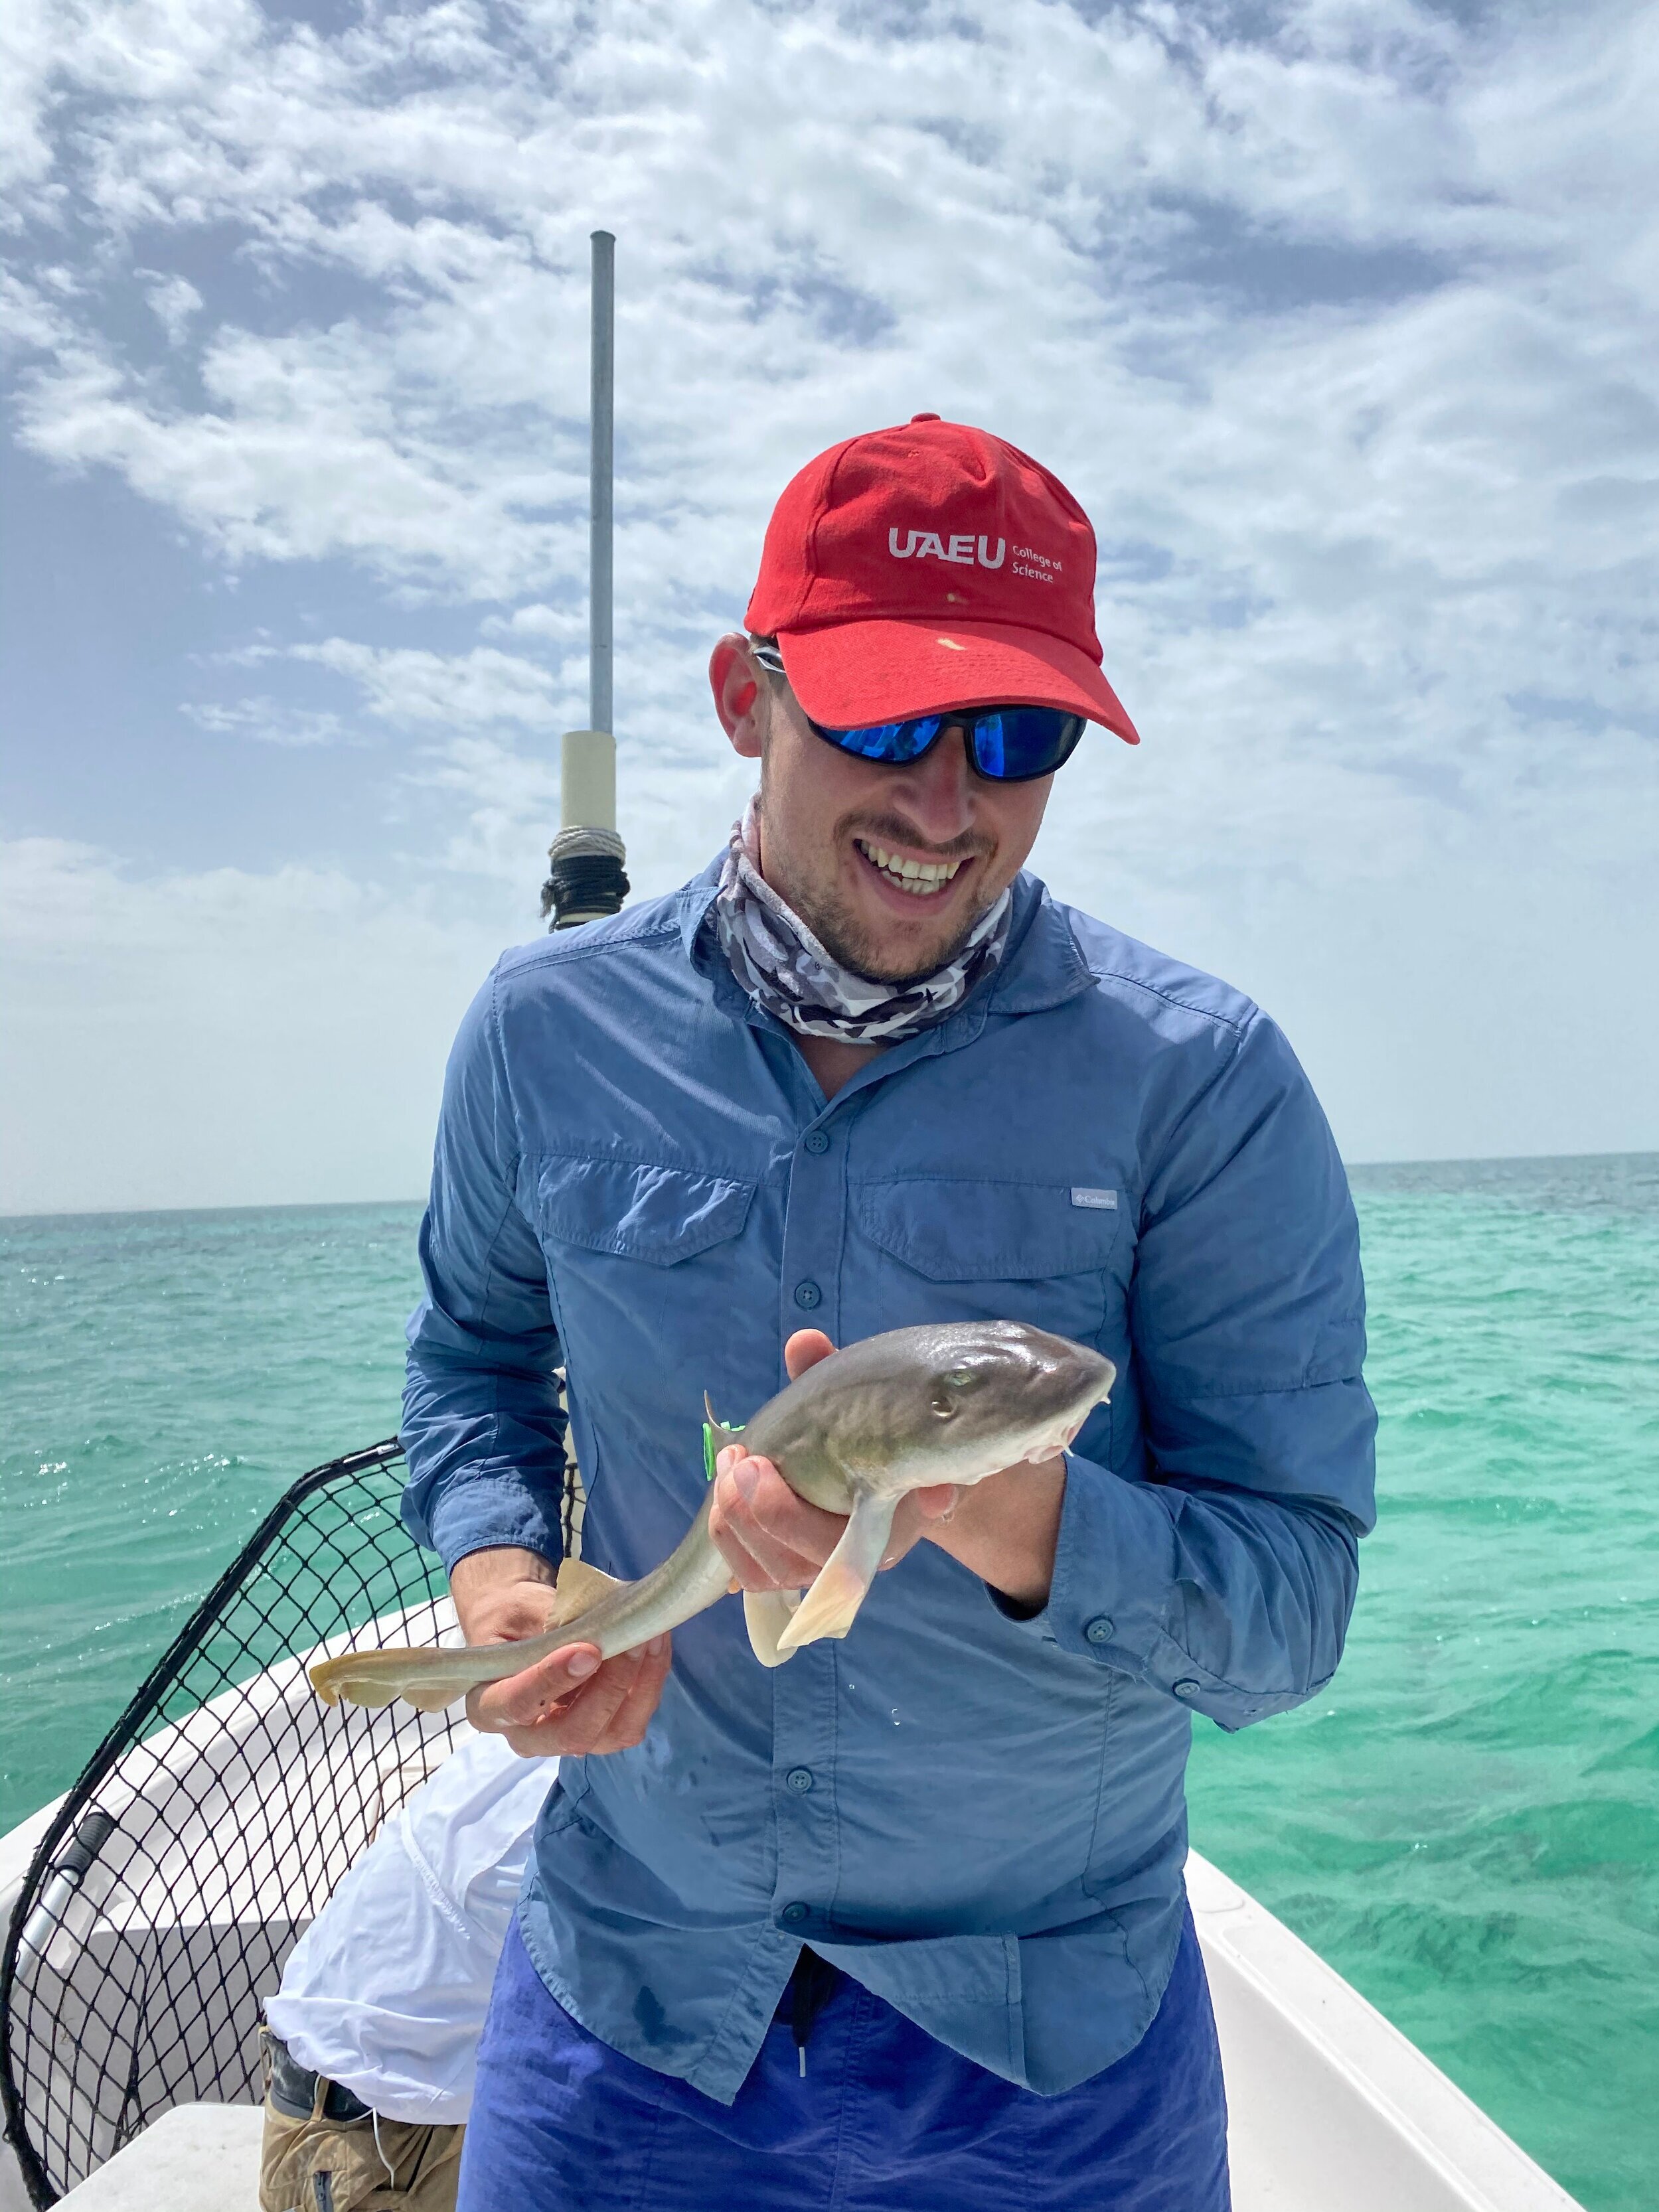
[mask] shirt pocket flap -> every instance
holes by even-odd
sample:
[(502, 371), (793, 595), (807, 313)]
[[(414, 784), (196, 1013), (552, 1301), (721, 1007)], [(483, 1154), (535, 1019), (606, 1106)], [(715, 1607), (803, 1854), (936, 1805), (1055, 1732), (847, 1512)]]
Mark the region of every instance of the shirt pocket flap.
[(744, 1226), (756, 1186), (752, 1182), (635, 1161), (570, 1156), (544, 1158), (538, 1167), (536, 1194), (539, 1226), (548, 1237), (578, 1247), (667, 1267), (737, 1236)]
[[(854, 1189), (853, 1202), (859, 1225), (875, 1244), (900, 1262), (936, 1281), (1030, 1280), (1102, 1270), (1109, 1265), (1123, 1218), (1119, 1207), (1077, 1203), (1072, 1184), (1045, 1182), (984, 1182), (969, 1178), (913, 1176), (863, 1182)], [(1090, 1190), (1091, 1202), (1111, 1194)]]

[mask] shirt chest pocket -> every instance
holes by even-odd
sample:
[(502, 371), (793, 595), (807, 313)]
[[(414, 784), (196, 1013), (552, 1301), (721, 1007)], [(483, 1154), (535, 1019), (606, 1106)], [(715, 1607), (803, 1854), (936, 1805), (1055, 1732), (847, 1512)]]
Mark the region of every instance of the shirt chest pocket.
[(743, 1236), (757, 1186), (751, 1181), (634, 1160), (565, 1154), (536, 1161), (529, 1204), (545, 1254), (560, 1334), (573, 1370), (582, 1364), (581, 1347), (603, 1345), (610, 1364), (633, 1346), (642, 1358), (660, 1362), (664, 1324), (674, 1316), (680, 1336), (691, 1304), (739, 1295)]
[(632, 1160), (558, 1155), (537, 1162), (534, 1200), (537, 1224), (545, 1240), (584, 1250), (638, 1261), (655, 1267), (672, 1267), (740, 1235), (755, 1192), (753, 1182)]
[(1079, 1194), (1070, 1183), (917, 1176), (866, 1181), (853, 1187), (852, 1208), (857, 1228), (884, 1259), (882, 1293), (905, 1304), (905, 1321), (1001, 1318), (1026, 1322), (1083, 1342), (1099, 1340), (1114, 1295), (1113, 1263), (1124, 1223), (1117, 1193), (1091, 1189)]

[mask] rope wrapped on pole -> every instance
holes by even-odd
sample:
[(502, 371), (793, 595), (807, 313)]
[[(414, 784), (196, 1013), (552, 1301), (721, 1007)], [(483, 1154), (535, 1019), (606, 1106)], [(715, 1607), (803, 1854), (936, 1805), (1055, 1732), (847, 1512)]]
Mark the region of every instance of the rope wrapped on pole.
[(626, 853), (622, 838), (614, 830), (586, 823), (561, 830), (549, 848), (549, 872), (541, 893), (541, 913), (544, 919), (552, 914), (553, 930), (567, 928), (618, 912), (631, 887), (624, 866)]

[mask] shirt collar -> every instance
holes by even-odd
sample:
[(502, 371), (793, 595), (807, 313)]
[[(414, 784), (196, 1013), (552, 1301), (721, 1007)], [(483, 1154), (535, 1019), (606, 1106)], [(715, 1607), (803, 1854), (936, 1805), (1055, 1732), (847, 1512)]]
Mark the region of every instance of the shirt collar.
[(718, 889), (724, 857), (723, 848), (679, 893), (680, 936), (687, 957), (698, 965), (698, 939)]

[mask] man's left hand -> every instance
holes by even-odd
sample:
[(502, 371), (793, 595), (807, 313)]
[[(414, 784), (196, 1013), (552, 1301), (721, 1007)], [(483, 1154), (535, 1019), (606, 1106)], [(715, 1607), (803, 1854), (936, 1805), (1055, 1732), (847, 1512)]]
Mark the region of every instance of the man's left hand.
[[(941, 1485), (912, 1491), (900, 1503), (882, 1567), (891, 1567), (924, 1536), (1015, 1601), (1040, 1607), (1047, 1599), (1066, 1478), (1064, 1460), (1013, 1466), (973, 1486)], [(722, 1452), (717, 1462), (709, 1529), (732, 1570), (734, 1589), (802, 1589), (814, 1580), (847, 1525), (845, 1517), (815, 1507), (793, 1492), (772, 1462), (732, 1445)], [(792, 1334), (785, 1346), (785, 1366), (792, 1381), (835, 1349), (823, 1331), (803, 1330)]]

